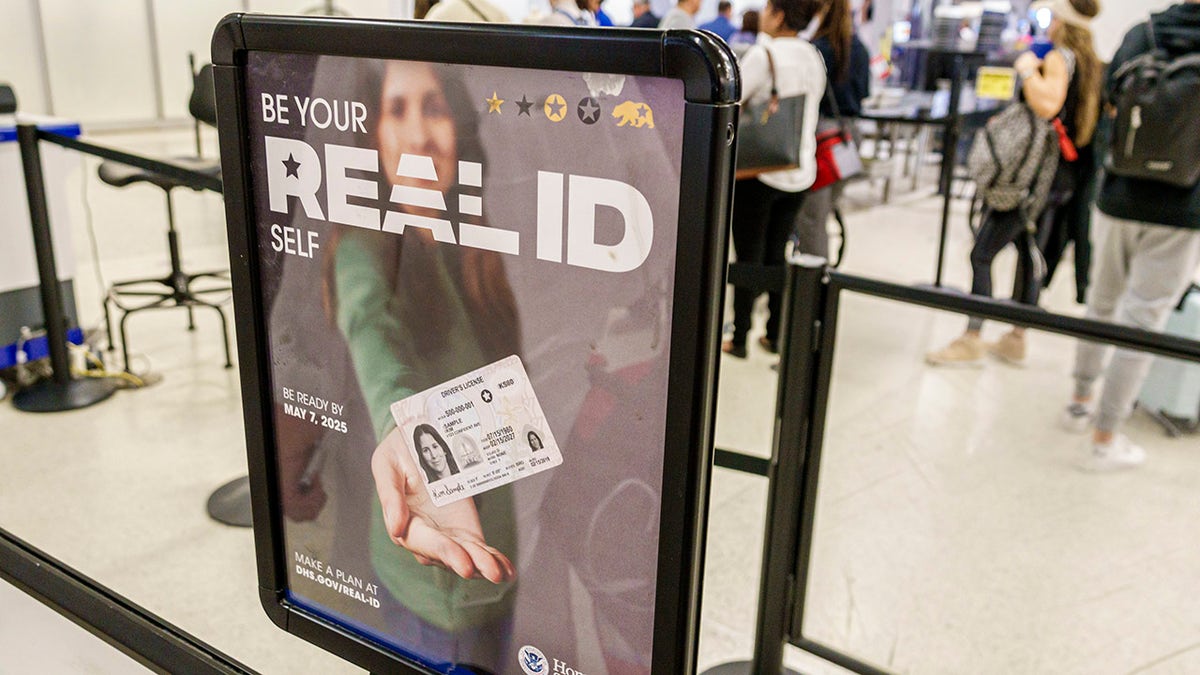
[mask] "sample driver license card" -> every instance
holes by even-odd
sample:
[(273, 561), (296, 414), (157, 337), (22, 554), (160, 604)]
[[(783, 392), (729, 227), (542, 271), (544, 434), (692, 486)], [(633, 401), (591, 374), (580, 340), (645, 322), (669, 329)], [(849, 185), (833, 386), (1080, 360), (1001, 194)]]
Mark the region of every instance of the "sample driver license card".
[(519, 356), (513, 355), (392, 404), (391, 411), (433, 503), (439, 507), (495, 488), (562, 464), (562, 457)]

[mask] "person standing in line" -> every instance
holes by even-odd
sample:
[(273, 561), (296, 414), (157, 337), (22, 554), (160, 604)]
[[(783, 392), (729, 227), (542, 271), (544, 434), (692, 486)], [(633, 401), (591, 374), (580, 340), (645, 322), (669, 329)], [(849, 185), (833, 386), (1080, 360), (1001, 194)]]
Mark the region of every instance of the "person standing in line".
[[(1099, 120), (1104, 65), (1095, 52), (1090, 23), (1101, 7), (1093, 0), (1073, 4), (1065, 0), (1038, 0), (1030, 10), (1049, 9), (1054, 17), (1050, 26), (1051, 40), (1069, 62), (1070, 74), (1067, 95), (1059, 117), (1077, 155), (1074, 161), (1060, 158), (1047, 202), (1037, 222), (1037, 243), (1046, 263), (1046, 270), (1039, 288), (1048, 287), (1068, 241), (1074, 245), (1077, 298), (1083, 298), (1087, 286), (1091, 248), (1089, 239), (1091, 202), (1094, 198), (1094, 187), (1097, 164), (1092, 142)], [(987, 349), (996, 357), (1011, 364), (1023, 364), (1026, 354), (1025, 328), (1015, 326)], [(1021, 64), (1019, 71), (1024, 79), (1041, 77), (1038, 66), (1031, 53)]]
[(699, 26), (700, 29), (709, 31), (714, 33), (728, 43), (730, 39), (737, 29), (733, 24), (731, 20), (732, 16), (732, 3), (728, 0), (721, 0), (718, 4), (718, 14), (714, 19)]
[[(1098, 0), (1054, 0), (1046, 5), (1053, 17), (1047, 34), (1055, 47), (1040, 60), (1031, 50), (1021, 54), (1014, 65), (1021, 78), (1020, 94), (1023, 101), (1040, 119), (1062, 121), (1063, 137), (1074, 145), (1089, 145), (1098, 119), (1099, 85), (1094, 73), (1100, 66), (1093, 49), (1090, 22), (1100, 11)], [(1014, 301), (1034, 306), (1038, 304), (1044, 274), (1039, 274), (1040, 254), (1035, 241), (1027, 234), (1032, 223), (1042, 223), (1042, 215), (1063, 205), (1064, 181), (1074, 180), (1078, 162), (1060, 158), (1050, 192), (1045, 204), (1005, 211), (986, 208), (970, 255), (973, 295), (992, 297), (992, 265), (997, 255), (1011, 243), (1017, 248), (1017, 265), (1012, 297)], [(1024, 329), (1016, 327), (992, 344), (985, 343), (982, 337), (983, 318), (971, 317), (965, 332), (942, 349), (928, 353), (925, 358), (927, 364), (943, 366), (979, 366), (988, 353), (1006, 362), (1019, 365), (1025, 358)]]
[[(811, 20), (807, 0), (769, 0), (762, 12), (760, 26), (764, 35), (740, 60), (742, 79), (742, 102), (766, 102), (776, 90), (780, 99), (804, 95), (805, 101), (798, 168), (764, 173), (756, 177), (736, 181), (731, 221), (734, 249), (738, 262), (782, 266), (785, 261), (785, 247), (807, 190), (815, 179), (815, 132), (820, 100), (825, 89), (825, 70), (819, 51), (798, 34)], [(733, 302), (733, 334), (722, 346), (723, 352), (738, 358), (746, 358), (746, 342), (757, 292), (735, 287)], [(780, 292), (767, 295), (769, 316), (761, 345), (770, 352), (777, 352), (782, 304)], [(775, 74), (771, 75), (772, 62)]]
[[(1093, 280), (1089, 288), (1087, 318), (1161, 332), (1171, 312), (1200, 267), (1200, 186), (1178, 187), (1155, 181), (1117, 176), (1110, 170), (1105, 174), (1098, 201), (1098, 221), (1107, 226), (1107, 234), (1098, 253)], [(1092, 433), (1082, 468), (1096, 472), (1136, 467), (1145, 461), (1145, 451), (1119, 432), (1147, 375), (1152, 361), (1150, 353), (1117, 348), (1105, 369), (1106, 346), (1081, 340), (1077, 346), (1074, 372), (1075, 392), (1059, 421), (1068, 430)], [(1200, 0), (1189, 0), (1150, 17), (1150, 21), (1129, 30), (1108, 69), (1105, 88), (1111, 100), (1117, 92), (1115, 73), (1137, 56), (1162, 48), (1173, 59), (1200, 52)], [(1142, 126), (1137, 135), (1178, 133), (1176, 130)], [(1098, 401), (1095, 396), (1096, 381), (1103, 375), (1104, 381)]]
[(701, 0), (678, 0), (677, 4), (669, 10), (659, 23), (658, 28), (663, 30), (672, 29), (692, 29), (696, 27), (695, 14), (700, 10)]
[(728, 41), (731, 47), (739, 57), (758, 41), (760, 12), (756, 10), (748, 10), (742, 14), (740, 29), (734, 33)]
[[(825, 64), (830, 86), (821, 102), (818, 133), (838, 127), (838, 115), (852, 118), (861, 114), (862, 102), (870, 93), (870, 56), (865, 46), (855, 34), (852, 15), (848, 0), (809, 0), (820, 21), (811, 41), (821, 54)], [(807, 194), (796, 221), (797, 251), (829, 258), (827, 224), (831, 212), (843, 188), (839, 182)], [(836, 103), (836, 111), (828, 95), (831, 90)]]
[(633, 28), (647, 28), (652, 29), (657, 28), (661, 19), (652, 12), (649, 0), (634, 0), (632, 8), (634, 18), (630, 26)]

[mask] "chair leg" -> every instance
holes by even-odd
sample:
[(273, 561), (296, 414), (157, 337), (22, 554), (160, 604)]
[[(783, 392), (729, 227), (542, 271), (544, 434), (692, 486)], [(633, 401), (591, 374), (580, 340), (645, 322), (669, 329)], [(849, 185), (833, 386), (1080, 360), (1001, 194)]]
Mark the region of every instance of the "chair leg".
[[(193, 292), (190, 286), (193, 280), (200, 277), (208, 277), (228, 281), (229, 277), (227, 271), (209, 271), (190, 275), (183, 272), (178, 236), (175, 226), (172, 192), (164, 189), (168, 218), (167, 239), (171, 270), (165, 278), (131, 280), (112, 284), (106, 298), (104, 310), (109, 339), (109, 351), (115, 351), (114, 333), (112, 329), (113, 319), (109, 305), (110, 301), (121, 314), (118, 325), (125, 372), (131, 372), (127, 342), (127, 322), (130, 314), (146, 309), (163, 309), (182, 306), (187, 309), (188, 331), (196, 331), (195, 305), (211, 307), (220, 314), (226, 368), (232, 368), (232, 350), (229, 333), (229, 321), (220, 305), (201, 300), (200, 294), (230, 290), (222, 287), (201, 290)], [(145, 304), (129, 307), (122, 304), (121, 299), (152, 299)], [(142, 284), (148, 285), (153, 284), (157, 290), (142, 290)]]
[(115, 351), (115, 347), (112, 317), (110, 307), (110, 296), (106, 294), (103, 301), (103, 309), (105, 321), (107, 346), (107, 352), (112, 353)]
[(126, 323), (131, 312), (125, 312), (120, 319), (119, 324), (123, 365), (123, 370), (128, 373), (132, 373), (130, 364), (127, 340)]
[(225, 368), (229, 369), (233, 367), (231, 356), (231, 347), (228, 328), (228, 321), (222, 307), (218, 305), (200, 300), (194, 300), (194, 303), (203, 306), (212, 308), (218, 313), (221, 323), (221, 331), (223, 339), (225, 358)]
[(221, 326), (224, 345), (225, 357), (225, 368), (230, 370), (233, 366), (231, 356), (231, 348), (227, 320), (224, 311), (219, 307), (215, 307), (221, 319)]

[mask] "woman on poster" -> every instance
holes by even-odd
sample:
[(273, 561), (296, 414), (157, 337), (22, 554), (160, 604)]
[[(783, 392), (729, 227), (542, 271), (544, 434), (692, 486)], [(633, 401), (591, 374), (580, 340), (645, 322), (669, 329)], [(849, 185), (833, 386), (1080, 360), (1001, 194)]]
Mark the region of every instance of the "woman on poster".
[[(407, 444), (422, 440), (401, 435), (389, 411), (391, 403), (520, 351), (516, 309), (500, 257), (495, 253), (435, 241), (430, 229), (407, 228), (403, 235), (346, 227), (336, 230), (328, 245), (326, 279), (327, 309), (345, 339), (378, 442), (370, 463), (378, 499), (372, 514), (369, 538), (370, 556), (376, 575), (396, 602), (385, 605), (383, 623), (390, 636), (414, 640), (412, 646), (423, 658), (458, 664), (492, 664), (507, 648), (516, 538), (511, 489), (504, 487), (439, 507), (433, 505)], [(386, 199), (395, 186), (419, 182), (397, 175), (402, 154), (431, 158), (437, 179), (432, 187), (456, 205), (459, 160), (483, 163), (476, 118), (464, 87), (442, 66), (422, 63), (326, 59), (313, 90), (340, 93), (367, 106), (368, 134), (360, 141), (378, 150), (382, 177), (379, 194)], [(421, 207), (391, 203), (387, 208), (420, 217), (447, 216)]]

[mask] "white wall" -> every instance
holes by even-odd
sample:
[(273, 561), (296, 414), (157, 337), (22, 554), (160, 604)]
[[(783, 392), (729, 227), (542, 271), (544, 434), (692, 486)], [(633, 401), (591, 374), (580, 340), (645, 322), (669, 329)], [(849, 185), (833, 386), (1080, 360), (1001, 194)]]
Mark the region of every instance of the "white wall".
[(36, 25), (37, 0), (12, 0), (3, 7), (3, 18), (0, 22), (0, 82), (11, 84), (17, 95), (19, 107), (32, 111), (44, 111), (47, 106), (42, 74), (41, 49), (38, 32), (31, 28)]
[(1147, 20), (1150, 13), (1160, 11), (1174, 4), (1178, 4), (1178, 0), (1102, 0), (1102, 10), (1092, 27), (1098, 54), (1105, 61), (1109, 61), (1119, 47), (1124, 36), (1131, 27)]
[(103, 2), (79, 2), (75, 0), (41, 0), (50, 85), (55, 111), (75, 118), (109, 122), (127, 119), (152, 118), (156, 116), (157, 96), (152, 65), (148, 17), (144, 0), (107, 0)]
[[(283, 14), (315, 13), (325, 9), (326, 0), (110, 0), (83, 2), (76, 0), (3, 0), (0, 17), (0, 81), (13, 84), (21, 111), (54, 115), (83, 122), (85, 126), (150, 123), (187, 118), (186, 102), (192, 87), (186, 54), (195, 53), (198, 65), (209, 61), (211, 34), (220, 18), (231, 12), (253, 11)], [(394, 0), (332, 0), (333, 8), (354, 16), (387, 17), (405, 3)]]
[(212, 28), (227, 14), (244, 10), (242, 0), (153, 0), (152, 4), (155, 22), (158, 60), (160, 70), (164, 116), (169, 119), (188, 117), (187, 104), (192, 88), (188, 63), (188, 53), (194, 53), (197, 67), (210, 61), (210, 48)]

